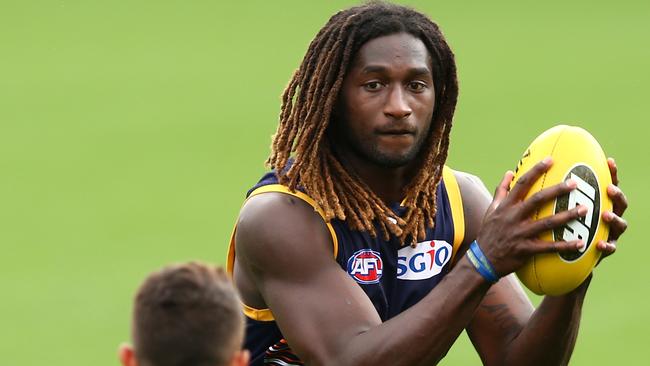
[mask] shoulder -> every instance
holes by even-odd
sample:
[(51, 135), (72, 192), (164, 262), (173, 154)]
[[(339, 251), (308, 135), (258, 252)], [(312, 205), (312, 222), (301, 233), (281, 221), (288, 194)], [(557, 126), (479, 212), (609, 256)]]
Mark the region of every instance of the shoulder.
[(276, 267), (280, 262), (289, 261), (297, 255), (309, 254), (317, 257), (321, 254), (332, 258), (331, 239), (325, 222), (312, 205), (300, 198), (286, 193), (278, 192), (268, 192), (250, 197), (241, 209), (236, 226), (235, 244), (238, 260), (247, 262), (254, 267)]
[(455, 176), (458, 183), (463, 199), (463, 203), (473, 204), (472, 200), (488, 197), (490, 199), (491, 195), (482, 180), (477, 176), (473, 174), (466, 172), (454, 170), (453, 172)]
[(480, 178), (475, 175), (470, 173), (452, 169), (446, 166), (443, 175), (447, 189), (448, 190), (452, 188), (452, 186), (457, 186), (462, 200), (463, 206), (471, 206), (475, 205), (476, 201), (481, 201), (486, 198), (490, 198), (491, 195)]

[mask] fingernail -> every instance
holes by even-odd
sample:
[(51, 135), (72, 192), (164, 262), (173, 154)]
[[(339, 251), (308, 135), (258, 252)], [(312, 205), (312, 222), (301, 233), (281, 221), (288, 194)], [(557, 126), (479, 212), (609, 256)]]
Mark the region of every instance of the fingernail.
[(609, 211), (605, 211), (604, 213), (603, 211), (603, 219), (607, 221), (609, 221), (613, 218), (613, 214), (610, 212)]
[(576, 181), (572, 179), (569, 179), (565, 182), (567, 186), (568, 187), (572, 189), (573, 189), (577, 187), (577, 183)]
[(585, 245), (583, 240), (579, 240), (576, 245), (577, 248), (579, 249), (584, 247)]
[(616, 163), (614, 158), (610, 157), (607, 159), (613, 163), (611, 164), (614, 164), (615, 166)]
[(605, 252), (612, 252), (615, 250), (615, 246), (605, 241), (599, 241), (598, 245), (598, 249)]
[(543, 159), (543, 163), (546, 165), (550, 165), (552, 163), (552, 159), (551, 157), (547, 157)]
[(581, 217), (582, 216), (586, 214), (588, 210), (586, 206), (584, 206), (580, 205), (579, 207), (578, 205), (578, 213)]

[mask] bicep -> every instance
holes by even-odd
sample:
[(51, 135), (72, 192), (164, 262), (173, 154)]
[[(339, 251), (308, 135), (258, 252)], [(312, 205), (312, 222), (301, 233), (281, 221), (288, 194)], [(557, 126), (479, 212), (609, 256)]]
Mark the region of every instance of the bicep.
[(302, 359), (309, 364), (313, 360), (323, 360), (335, 354), (352, 337), (364, 332), (381, 323), (381, 320), (367, 297), (355, 283), (350, 280), (342, 270), (327, 266), (306, 275), (302, 271), (294, 272), (292, 278), (281, 276), (267, 276), (261, 289), (262, 294), (273, 313), (279, 327), (291, 346)]
[(247, 213), (245, 207), (240, 218), (236, 236), (238, 260), (249, 273), (255, 286), (266, 304), (271, 310), (280, 329), (294, 351), (307, 363), (320, 363), (342, 346), (345, 339), (365, 331), (382, 322), (375, 309), (360, 287), (342, 270), (333, 257), (330, 235), (323, 221), (312, 209), (302, 202), (284, 201), (287, 197), (279, 197), (280, 202), (272, 202), (280, 212), (270, 216), (260, 211), (269, 210), (269, 206), (257, 212)]

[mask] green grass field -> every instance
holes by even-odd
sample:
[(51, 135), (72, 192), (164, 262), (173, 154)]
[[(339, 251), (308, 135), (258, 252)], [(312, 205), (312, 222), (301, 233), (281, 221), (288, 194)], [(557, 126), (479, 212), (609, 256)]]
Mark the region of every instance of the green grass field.
[[(131, 296), (145, 275), (167, 263), (196, 259), (224, 264), (227, 239), (246, 190), (261, 174), (279, 111), (279, 97), (291, 74), (298, 65), (311, 38), (334, 11), (353, 2), (256, 1), (224, 2), (192, 1), (1, 1), (0, 8), (0, 351), (2, 365), (117, 365), (116, 347), (129, 337)], [(558, 123), (578, 124), (592, 132), (607, 153), (618, 160), (622, 185), (632, 204), (625, 217), (631, 223), (617, 254), (597, 268), (584, 309), (573, 365), (640, 364), (647, 362), (647, 329), (650, 325), (647, 264), (650, 248), (640, 236), (648, 218), (648, 155), (649, 121), (646, 102), (650, 95), (650, 4), (642, 1), (447, 1), (409, 2), (439, 22), (457, 56), (461, 88), (449, 160), (451, 167), (476, 173), (492, 188), (506, 169), (512, 169), (529, 142), (542, 131)], [(444, 361), (444, 365), (473, 365), (481, 363), (464, 334)]]

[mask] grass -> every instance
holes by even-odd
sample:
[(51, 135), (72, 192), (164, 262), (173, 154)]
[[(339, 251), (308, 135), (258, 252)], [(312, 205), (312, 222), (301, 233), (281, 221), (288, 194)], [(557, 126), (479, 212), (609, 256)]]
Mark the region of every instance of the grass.
[[(0, 352), (6, 365), (69, 364), (115, 365), (117, 344), (128, 339), (131, 296), (146, 274), (167, 263), (196, 259), (224, 264), (227, 240), (245, 191), (261, 175), (279, 110), (279, 96), (314, 34), (334, 11), (353, 3), (342, 1), (315, 4), (297, 1), (263, 2), (156, 2), (8, 1), (0, 3), (0, 187), (1, 303)], [(457, 56), (461, 89), (448, 164), (457, 169), (474, 172), (493, 188), (505, 170), (513, 168), (524, 149), (541, 131), (559, 123), (577, 124), (589, 130), (619, 163), (623, 188), (632, 204), (625, 217), (631, 224), (618, 253), (597, 268), (584, 308), (581, 329), (572, 365), (626, 364), (645, 359), (645, 328), (650, 325), (646, 259), (650, 251), (640, 236), (646, 217), (641, 208), (647, 207), (648, 119), (645, 106), (650, 93), (650, 49), (645, 46), (650, 32), (650, 6), (642, 1), (596, 2), (542, 2), (409, 2), (438, 20)], [(480, 363), (464, 335), (442, 363), (449, 365)]]

